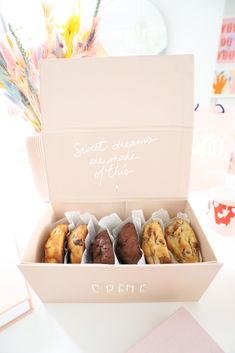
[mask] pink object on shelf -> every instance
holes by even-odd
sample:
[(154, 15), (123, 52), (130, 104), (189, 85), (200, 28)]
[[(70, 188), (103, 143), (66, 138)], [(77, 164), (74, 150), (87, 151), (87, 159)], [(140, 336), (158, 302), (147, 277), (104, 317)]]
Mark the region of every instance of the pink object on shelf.
[(12, 235), (7, 233), (4, 231), (5, 236), (1, 238), (0, 261), (0, 277), (1, 281), (0, 290), (0, 331), (7, 326), (28, 313), (32, 310), (32, 305), (29, 292), (24, 278), (17, 267), (16, 263), (18, 262), (18, 255), (16, 245), (14, 239)]
[(224, 353), (224, 352), (205, 331), (184, 308), (180, 308), (169, 318), (158, 326), (143, 339), (129, 350), (127, 353), (141, 353), (145, 352), (152, 353)]
[(0, 265), (1, 290), (0, 295), (0, 331), (8, 325), (14, 322), (28, 313), (32, 310), (32, 306), (31, 301), (27, 287), (23, 277), (15, 264), (11, 265), (7, 264), (5, 265)]

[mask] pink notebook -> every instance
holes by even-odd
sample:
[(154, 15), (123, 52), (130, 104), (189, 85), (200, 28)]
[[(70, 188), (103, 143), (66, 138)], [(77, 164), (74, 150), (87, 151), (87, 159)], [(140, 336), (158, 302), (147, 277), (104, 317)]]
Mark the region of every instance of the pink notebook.
[(129, 349), (127, 353), (141, 353), (145, 352), (152, 353), (225, 353), (206, 332), (184, 308), (180, 308), (171, 316), (152, 331), (143, 339), (130, 349)]

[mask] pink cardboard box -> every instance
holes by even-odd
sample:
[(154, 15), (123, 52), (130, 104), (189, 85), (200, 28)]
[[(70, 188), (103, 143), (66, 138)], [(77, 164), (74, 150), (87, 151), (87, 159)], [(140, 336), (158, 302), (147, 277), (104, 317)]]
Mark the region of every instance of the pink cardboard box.
[(219, 347), (200, 325), (194, 319), (184, 308), (180, 308), (175, 313), (149, 333), (148, 335), (130, 349), (129, 349), (127, 353), (141, 353), (145, 352), (152, 353), (218, 353), (226, 353), (219, 348)]
[[(194, 301), (199, 299), (215, 276), (220, 267), (203, 231), (188, 201), (189, 176), (191, 155), (193, 122), (193, 56), (116, 57), (62, 60), (46, 60), (41, 63), (41, 101), (43, 125), (42, 142), (50, 203), (45, 213), (37, 226), (19, 267), (26, 278), (42, 300), (46, 302), (134, 302), (157, 301)], [(42, 250), (47, 237), (50, 224), (62, 217), (65, 211), (72, 210), (88, 211), (99, 218), (116, 211), (122, 219), (126, 219), (132, 209), (143, 208), (146, 219), (161, 207), (166, 208), (172, 217), (179, 211), (187, 212), (201, 245), (203, 262), (190, 264), (139, 265), (125, 265), (113, 266), (89, 264), (81, 265), (41, 263)]]

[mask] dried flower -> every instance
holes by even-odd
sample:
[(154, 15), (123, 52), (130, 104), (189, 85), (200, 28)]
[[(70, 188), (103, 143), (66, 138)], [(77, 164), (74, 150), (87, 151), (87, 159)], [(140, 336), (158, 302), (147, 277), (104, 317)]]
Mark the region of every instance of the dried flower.
[(65, 57), (67, 58), (71, 57), (73, 50), (73, 43), (75, 35), (79, 33), (80, 25), (80, 5), (78, 2), (78, 7), (76, 12), (74, 8), (72, 14), (68, 19), (63, 27), (63, 31), (62, 35), (64, 39), (66, 47)]
[(69, 58), (72, 56), (96, 56), (99, 52), (99, 47), (96, 40), (97, 24), (97, 16), (101, 0), (97, 0), (96, 6), (93, 18), (91, 29), (81, 31), (80, 24), (80, 3), (78, 2), (77, 7), (73, 9), (71, 14), (62, 26), (58, 27), (52, 13), (52, 5), (45, 2), (41, 3), (44, 16), (46, 32), (46, 40), (39, 48), (33, 48), (26, 52), (17, 32), (11, 25), (7, 25), (0, 13), (0, 19), (4, 33), (4, 37), (2, 42), (0, 42), (0, 89), (4, 91), (5, 96), (12, 102), (36, 131), (41, 131), (41, 120), (39, 98), (40, 94), (39, 77), (39, 67), (38, 63), (41, 58)]

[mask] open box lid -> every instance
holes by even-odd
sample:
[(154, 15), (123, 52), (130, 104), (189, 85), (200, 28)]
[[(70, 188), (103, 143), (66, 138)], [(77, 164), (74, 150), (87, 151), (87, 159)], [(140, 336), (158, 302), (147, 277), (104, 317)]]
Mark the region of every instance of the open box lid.
[(42, 61), (40, 70), (41, 86), (41, 101), (44, 151), (50, 201), (107, 200), (114, 200), (136, 198), (159, 198), (163, 197), (178, 198), (187, 198), (188, 193), (192, 138), (193, 112), (193, 59), (192, 55), (166, 56), (118, 57), (66, 59), (51, 59)]

